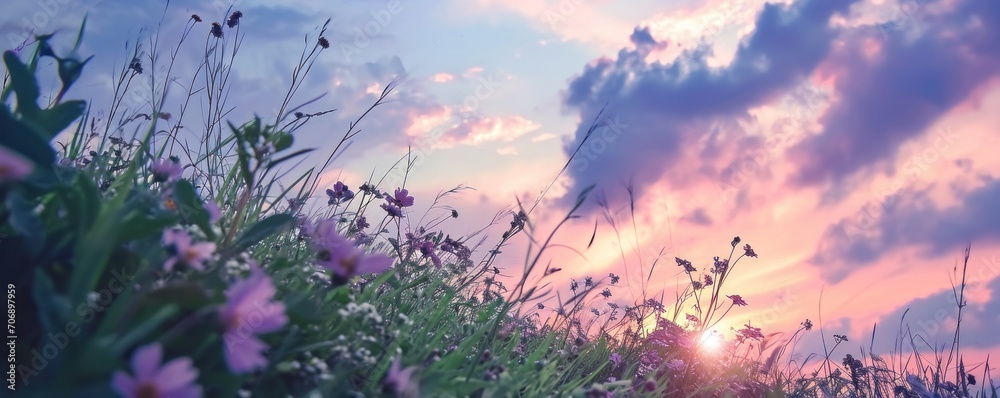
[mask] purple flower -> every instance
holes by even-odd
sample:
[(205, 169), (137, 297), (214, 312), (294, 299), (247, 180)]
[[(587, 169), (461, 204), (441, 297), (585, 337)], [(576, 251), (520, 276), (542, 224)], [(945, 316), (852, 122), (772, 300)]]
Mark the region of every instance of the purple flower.
[(394, 204), (399, 207), (406, 207), (413, 206), (414, 202), (414, 197), (408, 195), (408, 189), (396, 189), (393, 197), (387, 199)]
[(183, 171), (183, 167), (178, 163), (176, 163), (169, 159), (162, 159), (162, 158), (153, 161), (151, 168), (155, 182), (168, 182), (177, 180), (181, 175)]
[(749, 244), (744, 245), (745, 254), (746, 256), (755, 258), (759, 256), (757, 255)]
[(34, 165), (32, 162), (18, 154), (0, 145), (0, 183), (10, 181), (14, 181), (22, 179), (33, 172)]
[(355, 195), (353, 191), (349, 190), (348, 186), (343, 183), (339, 181), (334, 185), (333, 189), (327, 189), (326, 192), (329, 197), (328, 205), (332, 205), (339, 204), (353, 199)]
[(332, 220), (324, 220), (319, 222), (312, 234), (313, 246), (317, 253), (317, 264), (332, 271), (337, 276), (344, 279), (357, 275), (383, 272), (389, 269), (392, 262), (391, 258), (383, 254), (368, 254), (356, 246), (356, 242), (350, 241), (336, 230), (336, 222)]
[(204, 271), (204, 263), (211, 258), (216, 248), (215, 243), (207, 242), (193, 243), (191, 236), (182, 230), (168, 229), (163, 233), (162, 242), (167, 248), (171, 255), (163, 265), (165, 271), (171, 271), (176, 264), (183, 264), (200, 271)]
[(622, 357), (617, 353), (613, 353), (609, 356), (609, 361), (614, 365), (612, 366), (617, 367), (621, 364), (622, 360)]
[(357, 230), (361, 231), (369, 227), (370, 225), (367, 221), (366, 217), (364, 216), (360, 216), (356, 219), (355, 223)]
[(414, 366), (412, 366), (402, 369), (400, 357), (395, 357), (392, 362), (389, 370), (383, 382), (386, 387), (399, 396), (406, 397), (415, 397), (419, 396), (419, 387), (416, 381), (413, 380), (412, 375), (418, 369)]
[(728, 298), (732, 300), (734, 305), (741, 306), (747, 306), (747, 304), (740, 295), (727, 295), (727, 299)]
[(217, 204), (213, 200), (209, 199), (204, 204), (204, 209), (208, 212), (209, 216), (209, 223), (215, 223), (221, 219), (221, 211)]
[(112, 378), (112, 388), (122, 396), (128, 398), (197, 398), (202, 396), (202, 388), (194, 383), (198, 376), (198, 372), (192, 365), (191, 359), (187, 357), (176, 358), (161, 366), (163, 351), (159, 342), (136, 349), (132, 356), (131, 363), (134, 377), (123, 371), (116, 371)]
[(390, 217), (399, 218), (403, 218), (402, 210), (401, 208), (391, 203), (383, 203), (380, 207), (386, 211)]
[(742, 343), (748, 339), (754, 339), (752, 340), (762, 341), (764, 338), (760, 328), (753, 327), (748, 324), (745, 324), (744, 328), (737, 331), (736, 337), (739, 343), (743, 344)]
[(269, 347), (255, 336), (257, 335), (276, 331), (283, 327), (288, 321), (283, 303), (271, 302), (276, 290), (270, 278), (257, 266), (253, 264), (250, 278), (234, 283), (226, 293), (227, 302), (220, 310), (219, 316), (224, 329), (225, 355), (226, 361), (231, 371), (236, 374), (247, 373), (266, 366), (268, 362), (262, 353)]
[(428, 238), (419, 244), (418, 248), (423, 258), (429, 258), (432, 262), (437, 268), (441, 268), (442, 264), (439, 256), (435, 252), (435, 243)]

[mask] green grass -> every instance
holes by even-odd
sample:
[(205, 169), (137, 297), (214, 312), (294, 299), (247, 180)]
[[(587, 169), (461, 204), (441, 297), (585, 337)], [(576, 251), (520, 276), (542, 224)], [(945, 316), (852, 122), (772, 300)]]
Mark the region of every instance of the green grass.
[[(608, 299), (619, 275), (561, 284), (558, 269), (545, 261), (555, 238), (590, 198), (586, 189), (554, 230), (542, 232), (532, 222), (535, 205), (500, 213), (478, 232), (454, 238), (444, 232), (459, 213), (442, 202), (467, 190), (467, 186), (441, 191), (426, 213), (392, 217), (381, 207), (400, 187), (383, 185), (388, 173), (353, 183), (352, 197), (304, 215), (305, 205), (331, 187), (320, 186), (320, 176), (393, 92), (393, 84), (350, 125), (321, 165), (304, 168), (299, 160), (313, 148), (295, 148), (295, 132), (331, 111), (293, 105), (316, 60), (323, 55), (325, 25), (306, 42), (274, 121), (255, 118), (240, 124), (228, 120), (230, 77), (242, 44), (239, 23), (223, 26), (221, 38), (193, 18), (165, 53), (158, 33), (146, 39), (147, 49), (132, 45), (133, 61), (118, 70), (112, 103), (100, 106), (62, 97), (86, 69), (86, 60), (72, 51), (50, 48), (47, 35), (19, 55), (7, 51), (0, 123), (1, 161), (0, 255), (3, 274), (16, 291), (16, 396), (116, 396), (111, 377), (115, 371), (133, 372), (129, 360), (140, 347), (161, 343), (165, 359), (190, 358), (205, 396), (326, 396), (541, 397), (549, 396), (794, 397), (998, 396), (986, 364), (967, 368), (962, 360), (959, 329), (949, 352), (926, 357), (866, 353), (837, 360), (841, 336), (827, 352), (800, 360), (791, 354), (805, 333), (815, 333), (809, 320), (791, 334), (765, 333), (746, 324), (714, 354), (707, 354), (702, 335), (739, 307), (726, 280), (753, 250), (733, 239), (728, 259), (716, 258), (708, 269), (675, 258), (690, 283), (678, 292), (651, 292), (648, 285), (661, 261), (626, 268), (643, 276), (640, 299), (628, 304)], [(277, 288), (272, 302), (282, 304), (288, 321), (276, 331), (256, 334), (266, 345), (266, 364), (249, 373), (235, 373), (226, 362), (226, 325), (219, 312), (230, 286), (249, 277), (257, 264)], [(372, 274), (340, 276), (318, 265), (327, 255), (309, 225), (330, 219), (339, 234), (360, 240), (364, 252), (389, 255), (392, 268)], [(188, 260), (167, 271), (163, 265), (171, 258), (185, 258), (183, 247), (163, 242), (164, 230), (180, 229), (197, 243), (214, 245), (203, 261)], [(502, 250), (517, 238), (528, 243), (523, 269), (506, 270), (516, 277), (502, 278), (496, 264)], [(49, 59), (56, 61), (61, 89), (43, 106), (36, 77)], [(193, 76), (172, 75), (180, 52), (199, 51), (204, 55)], [(154, 160), (171, 158), (185, 167), (180, 179), (156, 178)], [(605, 220), (621, 239), (636, 217), (634, 206), (623, 220), (605, 205)], [(146, 102), (126, 101), (140, 82), (154, 88)], [(187, 92), (168, 97), (168, 82), (180, 81)], [(408, 154), (393, 166), (408, 171), (414, 159)], [(964, 302), (964, 267), (956, 291), (957, 302)], [(397, 385), (386, 384), (394, 360)], [(903, 340), (916, 347), (920, 337), (908, 334)], [(509, 221), (500, 237), (488, 234)], [(14, 172), (28, 164), (30, 174)], [(932, 395), (921, 396), (920, 382)], [(189, 106), (203, 104), (197, 115)], [(372, 225), (358, 227), (362, 217)], [(221, 210), (216, 219), (211, 203)]]

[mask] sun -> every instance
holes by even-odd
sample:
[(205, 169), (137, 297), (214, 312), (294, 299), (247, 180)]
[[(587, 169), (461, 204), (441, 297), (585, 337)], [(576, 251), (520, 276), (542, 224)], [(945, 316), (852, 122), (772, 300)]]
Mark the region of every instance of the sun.
[(722, 351), (724, 344), (724, 340), (722, 335), (713, 330), (707, 330), (702, 333), (698, 350), (706, 354), (716, 354)]

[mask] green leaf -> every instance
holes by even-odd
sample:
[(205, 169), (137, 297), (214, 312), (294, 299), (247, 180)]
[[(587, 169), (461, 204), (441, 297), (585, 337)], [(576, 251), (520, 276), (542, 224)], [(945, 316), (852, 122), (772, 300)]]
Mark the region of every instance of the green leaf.
[(37, 167), (47, 167), (55, 162), (55, 152), (47, 140), (40, 136), (34, 129), (15, 119), (6, 106), (0, 105), (0, 145), (11, 149), (34, 162)]
[(55, 105), (48, 109), (41, 110), (33, 119), (33, 123), (41, 130), (47, 140), (51, 140), (81, 116), (86, 108), (86, 102), (79, 100), (68, 101)]
[(241, 250), (261, 241), (272, 235), (286, 230), (291, 227), (296, 220), (296, 218), (288, 214), (275, 214), (260, 221), (248, 229), (235, 243), (235, 247)]
[(240, 130), (231, 123), (228, 123), (237, 141), (235, 145), (238, 153), (239, 170), (245, 184), (249, 187), (253, 186), (252, 175), (249, 163), (251, 156), (246, 149), (246, 137), (242, 134)]
[(119, 236), (123, 241), (130, 241), (144, 238), (151, 235), (159, 233), (169, 226), (174, 225), (177, 221), (176, 217), (170, 216), (150, 216), (133, 211), (127, 215), (121, 224)]
[(174, 198), (178, 211), (181, 215), (185, 219), (198, 226), (206, 235), (209, 239), (214, 240), (215, 236), (211, 226), (210, 215), (204, 206), (192, 183), (187, 180), (179, 180), (174, 187)]
[(36, 80), (33, 74), (26, 65), (23, 64), (12, 51), (7, 51), (3, 53), (4, 62), (10, 75), (10, 83), (15, 93), (17, 101), (17, 112), (26, 115), (34, 115), (39, 109), (37, 102), (39, 95), (39, 88)]
[(202, 308), (210, 304), (211, 298), (204, 289), (199, 284), (188, 281), (182, 281), (169, 284), (146, 295), (141, 300), (141, 306), (146, 306), (153, 308), (172, 304), (177, 306), (182, 309), (194, 310)]
[(11, 224), (17, 232), (25, 236), (26, 248), (31, 257), (35, 258), (40, 254), (46, 238), (46, 232), (42, 220), (34, 213), (32, 204), (27, 201), (20, 192), (16, 192), (11, 193), (7, 200), (7, 206), (10, 211), (10, 220)]
[(119, 354), (124, 353), (130, 347), (140, 341), (145, 340), (147, 336), (156, 331), (165, 329), (163, 325), (166, 321), (178, 313), (178, 308), (174, 305), (168, 305), (159, 309), (155, 314), (151, 316), (139, 325), (131, 329), (131, 331), (116, 341), (111, 351)]
[(278, 132), (274, 138), (274, 142), (275, 152), (279, 152), (284, 150), (288, 148), (293, 144), (294, 140), (293, 136), (285, 132)]

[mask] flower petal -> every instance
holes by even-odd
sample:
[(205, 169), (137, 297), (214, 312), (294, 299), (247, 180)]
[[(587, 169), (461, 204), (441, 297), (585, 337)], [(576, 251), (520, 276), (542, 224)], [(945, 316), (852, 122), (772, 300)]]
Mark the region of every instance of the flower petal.
[(136, 380), (134, 379), (126, 373), (121, 371), (117, 371), (113, 374), (112, 381), (112, 385), (113, 389), (126, 398), (135, 398), (135, 392), (137, 385)]
[(162, 346), (158, 343), (149, 345), (138, 348), (133, 354), (132, 359), (132, 365), (137, 381), (152, 380), (156, 375), (157, 369), (162, 360)]
[(244, 373), (248, 373), (267, 365), (268, 361), (261, 353), (269, 347), (266, 344), (252, 336), (241, 336), (231, 333), (226, 333), (224, 336), (225, 345), (224, 350), (226, 362), (232, 372), (237, 374)]
[(161, 391), (168, 391), (181, 388), (191, 384), (198, 378), (198, 372), (192, 365), (191, 359), (187, 357), (181, 357), (173, 360), (162, 366), (153, 381)]

